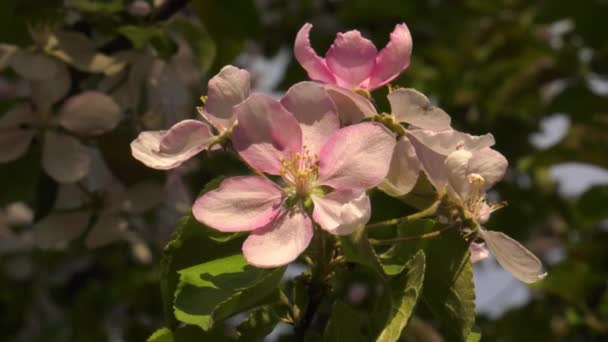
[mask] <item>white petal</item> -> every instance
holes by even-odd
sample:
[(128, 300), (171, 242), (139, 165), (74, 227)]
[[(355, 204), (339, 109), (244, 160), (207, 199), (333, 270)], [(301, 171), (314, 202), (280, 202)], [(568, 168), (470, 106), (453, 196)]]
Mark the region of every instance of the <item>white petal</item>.
[(369, 221), (371, 214), (371, 208), (369, 196), (365, 192), (359, 193), (355, 193), (347, 191), (335, 191), (323, 197), (313, 195), (312, 198), (315, 205), (313, 213), (313, 219), (325, 230), (335, 235), (347, 235), (352, 233), (362, 227)]
[(438, 132), (420, 129), (409, 130), (409, 134), (417, 139), (421, 143), (437, 153), (446, 156), (458, 149), (462, 149), (470, 151), (474, 151), (494, 145), (495, 141), (491, 133), (480, 136), (474, 136), (453, 130), (447, 130)]
[(387, 96), (390, 102), (393, 116), (400, 122), (405, 122), (420, 128), (436, 131), (442, 131), (450, 128), (451, 118), (440, 108), (433, 106), (427, 97), (414, 89), (408, 88), (396, 89)]
[(518, 242), (501, 232), (489, 231), (480, 230), (480, 234), (500, 264), (515, 277), (525, 283), (533, 283), (543, 279), (547, 273), (539, 274), (542, 270), (542, 262), (533, 254)]
[(105, 246), (115, 241), (125, 239), (128, 223), (123, 218), (113, 213), (102, 213), (92, 227), (85, 240), (85, 244), (89, 249), (93, 249)]
[(98, 135), (109, 131), (115, 128), (121, 119), (121, 110), (117, 103), (110, 97), (100, 92), (94, 91), (85, 91), (68, 99), (62, 107), (58, 120), (59, 124), (69, 130), (82, 135)]
[(413, 189), (417, 182), (419, 174), (421, 170), (421, 166), (412, 143), (406, 136), (402, 136), (398, 141), (393, 154), (388, 174), (383, 182), (377, 188), (392, 196), (397, 197), (402, 196), (408, 193)]
[(90, 172), (91, 158), (88, 149), (75, 138), (50, 131), (45, 134), (43, 145), (42, 158), (42, 165), (47, 174), (60, 183), (70, 183), (75, 182), (85, 177)]
[(72, 212), (62, 212), (52, 213), (34, 225), (33, 230), (33, 240), (36, 245), (42, 248), (49, 248), (58, 249), (65, 248), (69, 242), (79, 237), (87, 228), (90, 217), (90, 213), (86, 211), (74, 211)]

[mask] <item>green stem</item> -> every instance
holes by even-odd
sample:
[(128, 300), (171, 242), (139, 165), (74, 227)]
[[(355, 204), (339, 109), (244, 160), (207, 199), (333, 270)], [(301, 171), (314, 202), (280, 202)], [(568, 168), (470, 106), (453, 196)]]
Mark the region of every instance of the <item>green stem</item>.
[(413, 221), (434, 215), (437, 211), (442, 201), (435, 201), (432, 205), (425, 209), (417, 213), (409, 215), (404, 217), (392, 219), (371, 224), (367, 225), (367, 228), (376, 228), (397, 225), (402, 222), (409, 222)]
[(409, 241), (427, 239), (433, 238), (437, 237), (441, 235), (445, 232), (457, 226), (457, 225), (453, 224), (445, 227), (439, 230), (419, 235), (413, 236), (400, 237), (396, 238), (379, 240), (375, 239), (369, 239), (370, 244), (375, 245), (389, 245), (402, 242)]

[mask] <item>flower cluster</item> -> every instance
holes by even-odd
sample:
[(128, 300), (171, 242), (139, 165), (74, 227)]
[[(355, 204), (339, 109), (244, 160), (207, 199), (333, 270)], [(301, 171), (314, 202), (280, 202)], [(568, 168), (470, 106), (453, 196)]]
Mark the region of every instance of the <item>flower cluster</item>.
[(194, 218), (210, 227), (223, 232), (251, 231), (243, 246), (243, 253), (250, 264), (260, 267), (274, 267), (290, 263), (306, 250), (317, 227), (335, 235), (346, 235), (365, 227), (370, 218), (371, 208), (367, 190), (377, 187), (392, 197), (400, 197), (409, 193), (419, 181), (419, 175), (424, 173), (437, 192), (438, 221), (458, 226), (470, 245), (472, 262), (489, 256), (482, 242), (474, 242), (482, 238), (503, 267), (525, 283), (542, 279), (540, 261), (520, 244), (502, 233), (486, 230), (482, 226), (501, 204), (487, 202), (486, 191), (502, 178), (507, 168), (507, 160), (491, 147), (494, 143), (493, 135), (474, 136), (453, 130), (449, 115), (416, 90), (406, 88), (390, 89), (388, 97), (392, 113), (378, 113), (369, 92), (387, 84), (409, 66), (412, 40), (406, 24), (397, 25), (386, 47), (378, 53), (373, 43), (354, 31), (339, 34), (324, 58), (319, 57), (309, 44), (310, 24), (305, 24), (297, 35), (294, 50), (295, 56), (312, 80), (293, 85), (279, 101), (264, 94), (250, 93), (250, 77), (247, 71), (228, 65), (210, 80), (204, 108), (200, 109), (201, 120), (184, 120), (166, 131), (144, 132), (132, 143), (133, 156), (150, 167), (161, 169), (175, 168), (201, 151), (224, 147), (234, 150), (255, 174), (229, 178), (197, 199), (192, 208)]

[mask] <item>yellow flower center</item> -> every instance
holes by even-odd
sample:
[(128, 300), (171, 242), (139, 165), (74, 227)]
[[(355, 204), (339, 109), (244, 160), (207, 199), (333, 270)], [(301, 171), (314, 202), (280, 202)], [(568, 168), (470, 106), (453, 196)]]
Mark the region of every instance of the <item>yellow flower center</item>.
[[(471, 186), (471, 191), (468, 197), (465, 202), (465, 206), (468, 211), (476, 217), (486, 214), (487, 215), (503, 207), (504, 204), (495, 202), (489, 203), (486, 202), (486, 197), (486, 193), (483, 187), (485, 183), (485, 179), (480, 175), (476, 173), (472, 173), (467, 176), (467, 180)], [(484, 207), (486, 203), (489, 207), (488, 212), (484, 213), (482, 212)]]
[(282, 166), (280, 174), (284, 180), (288, 183), (288, 187), (287, 191), (301, 198), (309, 196), (312, 191), (318, 175), (318, 157), (316, 154), (312, 154), (306, 146), (303, 146), (302, 151), (297, 153), (290, 158), (281, 160)]

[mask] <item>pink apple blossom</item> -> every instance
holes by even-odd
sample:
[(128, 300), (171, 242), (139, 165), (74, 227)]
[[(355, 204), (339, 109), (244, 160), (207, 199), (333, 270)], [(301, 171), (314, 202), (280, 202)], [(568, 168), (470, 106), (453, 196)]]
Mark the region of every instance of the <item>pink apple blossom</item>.
[[(451, 119), (449, 115), (441, 109), (433, 105), (425, 95), (411, 88), (400, 88), (391, 92), (388, 97), (391, 107), (391, 115), (383, 114), (383, 120), (389, 120), (393, 126), (400, 127), (401, 132), (397, 134), (397, 145), (394, 151), (387, 176), (379, 188), (388, 194), (397, 197), (405, 195), (411, 191), (416, 184), (421, 168), (415, 149), (411, 141), (413, 132), (424, 130), (432, 133), (450, 130)], [(346, 125), (362, 121), (367, 118), (377, 117), (379, 115), (369, 99), (351, 90), (333, 85), (325, 85), (325, 89), (335, 102), (342, 123)]]
[[(370, 201), (365, 191), (378, 185), (386, 175), (395, 143), (394, 137), (383, 126), (373, 123), (360, 123), (341, 129), (334, 103), (321, 86), (312, 82), (302, 82), (291, 87), (280, 102), (266, 95), (254, 94), (234, 108), (238, 123), (233, 132), (233, 145), (243, 159), (257, 172), (280, 177), (279, 185), (262, 175), (234, 177), (224, 180), (218, 188), (198, 198), (193, 207), (193, 215), (202, 223), (223, 232), (252, 231), (243, 246), (243, 252), (249, 263), (259, 267), (273, 267), (286, 264), (296, 259), (307, 247), (313, 236), (313, 222), (332, 234), (340, 235), (349, 234), (366, 223), (370, 216)], [(315, 204), (312, 212), (309, 204)]]
[[(236, 120), (233, 108), (247, 98), (250, 93), (250, 74), (245, 70), (230, 65), (225, 67), (208, 82), (208, 94), (204, 108), (199, 110), (201, 115), (207, 122), (196, 120), (182, 120), (166, 131), (144, 131), (130, 144), (133, 156), (149, 167), (163, 170), (175, 168), (202, 151), (208, 149), (211, 145), (230, 133)], [(217, 135), (212, 131), (212, 127), (218, 131)]]
[[(475, 220), (479, 226), (478, 234), (483, 239), (490, 250), (502, 266), (520, 280), (527, 283), (532, 283), (544, 278), (545, 274), (539, 274), (542, 269), (542, 264), (539, 259), (518, 242), (501, 232), (485, 230), (481, 225), (485, 224), (493, 211), (501, 207), (501, 204), (489, 203), (486, 199), (486, 190), (503, 178), (507, 165), (507, 160), (498, 152), (489, 147), (495, 143), (491, 135), (477, 137), (451, 130), (437, 133), (421, 130), (415, 134), (416, 138), (425, 144), (415, 143), (418, 155), (430, 180), (439, 192), (446, 191), (449, 198)], [(477, 261), (487, 256), (480, 245), (472, 244), (470, 248), (472, 261)]]
[(306, 23), (297, 34), (294, 46), (294, 53), (297, 60), (307, 72), (310, 79), (324, 83), (332, 84), (351, 89), (359, 88), (371, 91), (385, 85), (396, 77), (409, 66), (412, 47), (412, 40), (408, 27), (403, 23), (397, 25), (391, 34), (389, 43), (379, 52), (371, 41), (363, 37), (359, 31), (354, 30), (338, 34), (334, 42), (327, 52), (325, 58), (318, 56), (311, 46), (309, 39), (309, 33), (312, 27), (311, 23)]

